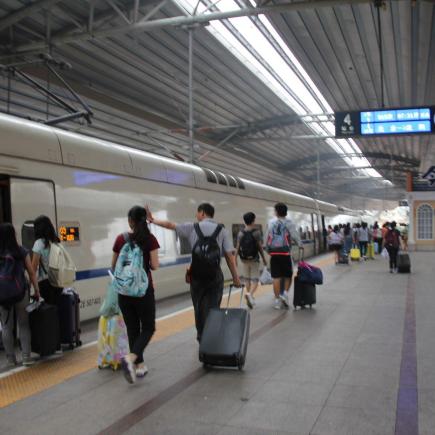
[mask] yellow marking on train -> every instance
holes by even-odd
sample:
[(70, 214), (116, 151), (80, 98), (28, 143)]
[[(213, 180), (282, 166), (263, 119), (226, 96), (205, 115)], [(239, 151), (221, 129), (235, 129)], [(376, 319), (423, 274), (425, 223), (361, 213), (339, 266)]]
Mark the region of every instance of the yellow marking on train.
[[(14, 373), (0, 380), (0, 409), (18, 401), (34, 395), (90, 370), (97, 368), (97, 345), (87, 347), (68, 352), (57, 358), (53, 358), (42, 362), (28, 369)], [(192, 327), (194, 323), (193, 308), (170, 317), (157, 320), (156, 331), (151, 342), (156, 342)], [(333, 255), (313, 262), (316, 266), (326, 266), (334, 263)], [(257, 290), (256, 295), (271, 294), (271, 286), (262, 286)], [(235, 307), (239, 305), (240, 295), (236, 293), (231, 296), (230, 306)], [(227, 301), (224, 296), (222, 305), (226, 306)]]

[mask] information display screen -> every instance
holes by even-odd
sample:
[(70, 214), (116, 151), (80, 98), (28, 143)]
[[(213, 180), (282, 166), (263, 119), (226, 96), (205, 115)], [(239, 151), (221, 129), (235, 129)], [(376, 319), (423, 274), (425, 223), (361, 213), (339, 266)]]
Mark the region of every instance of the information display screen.
[(426, 107), (404, 108), (395, 109), (369, 110), (358, 112), (337, 112), (335, 115), (335, 123), (336, 137), (368, 136), (381, 135), (422, 134), (426, 134), (435, 133), (435, 106), (428, 106)]
[(71, 243), (75, 243), (80, 241), (80, 227), (78, 223), (66, 224), (65, 223), (60, 225), (59, 230), (59, 237), (61, 241), (62, 242)]

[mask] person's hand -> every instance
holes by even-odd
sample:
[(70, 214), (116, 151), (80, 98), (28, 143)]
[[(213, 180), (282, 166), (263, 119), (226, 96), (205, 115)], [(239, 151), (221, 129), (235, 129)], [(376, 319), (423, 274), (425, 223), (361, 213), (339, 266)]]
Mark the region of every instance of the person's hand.
[(233, 281), (233, 285), (236, 287), (241, 287), (242, 285), (240, 280), (238, 276), (234, 278)]
[(145, 208), (147, 215), (147, 220), (149, 223), (153, 223), (154, 219), (154, 218), (148, 205), (146, 204), (144, 208)]

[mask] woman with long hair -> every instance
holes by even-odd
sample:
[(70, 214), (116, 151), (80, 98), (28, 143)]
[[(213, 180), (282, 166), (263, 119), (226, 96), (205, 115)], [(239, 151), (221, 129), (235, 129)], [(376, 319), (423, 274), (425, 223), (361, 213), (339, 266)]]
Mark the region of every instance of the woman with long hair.
[(62, 288), (55, 287), (51, 285), (48, 279), (49, 260), (51, 244), (60, 242), (55, 229), (51, 221), (47, 216), (42, 215), (35, 218), (34, 225), (35, 242), (32, 251), (33, 251), (32, 264), (33, 270), (38, 273), (38, 278), (41, 295), (47, 304), (58, 306), (60, 296), (62, 292)]
[(4, 264), (6, 257), (11, 257), (15, 260), (14, 277), (26, 287), (23, 299), (12, 306), (8, 307), (0, 306), (0, 318), (3, 330), (2, 335), (8, 363), (15, 366), (17, 363), (14, 346), (14, 314), (17, 318), (17, 322), (22, 352), (22, 359), (23, 365), (30, 365), (34, 363), (31, 357), (31, 338), (28, 315), (26, 311), (26, 307), (29, 303), (29, 289), (23, 272), (26, 270), (34, 289), (34, 297), (39, 300), (39, 291), (38, 282), (36, 276), (32, 267), (30, 257), (26, 249), (18, 245), (15, 230), (12, 224), (3, 222), (0, 226), (0, 264)]
[(124, 375), (129, 383), (135, 383), (136, 377), (144, 377), (148, 371), (143, 358), (144, 351), (155, 331), (155, 304), (154, 289), (151, 272), (159, 268), (158, 250), (160, 246), (157, 240), (148, 228), (147, 213), (144, 207), (134, 206), (128, 213), (128, 223), (132, 232), (120, 234), (116, 239), (113, 247), (112, 270), (114, 270), (121, 250), (126, 243), (130, 243), (133, 247), (137, 246), (141, 249), (143, 256), (143, 267), (148, 276), (148, 287), (143, 297), (135, 297), (119, 294), (118, 298), (119, 304), (127, 329), (130, 351), (121, 362)]
[(339, 260), (339, 254), (343, 244), (343, 236), (340, 232), (339, 226), (335, 225), (332, 232), (328, 235), (330, 249), (335, 252), (335, 263), (338, 264)]

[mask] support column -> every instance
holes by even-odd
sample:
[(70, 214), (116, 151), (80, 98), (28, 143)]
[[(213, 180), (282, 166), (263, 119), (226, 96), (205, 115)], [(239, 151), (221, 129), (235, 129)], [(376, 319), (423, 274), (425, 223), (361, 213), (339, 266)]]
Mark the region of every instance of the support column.
[(188, 82), (189, 114), (189, 127), (190, 149), (190, 161), (193, 165), (194, 161), (194, 135), (193, 102), (193, 45), (194, 41), (193, 34), (193, 30), (191, 27), (188, 29), (189, 51), (188, 66), (189, 84)]

